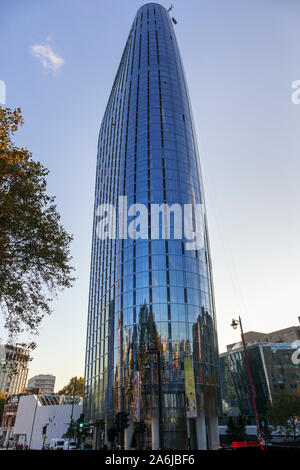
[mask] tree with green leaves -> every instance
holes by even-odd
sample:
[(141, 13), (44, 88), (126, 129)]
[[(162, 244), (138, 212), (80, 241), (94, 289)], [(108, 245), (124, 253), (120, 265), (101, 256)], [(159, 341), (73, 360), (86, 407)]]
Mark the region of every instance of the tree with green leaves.
[(71, 439), (76, 437), (77, 423), (74, 419), (71, 419), (71, 423), (70, 421), (69, 426), (66, 432), (62, 437), (67, 439)]
[(236, 426), (237, 441), (243, 441), (247, 439), (246, 426), (244, 418), (242, 415), (239, 415), (237, 419)]
[(268, 422), (264, 422), (264, 425), (261, 424), (261, 430), (262, 436), (265, 442), (267, 443), (271, 441), (272, 439), (272, 431), (271, 427), (270, 427)]
[(82, 377), (72, 377), (67, 385), (61, 389), (57, 394), (70, 396), (77, 395), (83, 397), (84, 393), (84, 378)]
[(279, 427), (281, 434), (286, 436), (291, 437), (291, 436), (296, 440), (297, 435), (300, 430), (300, 395), (293, 395), (285, 393), (281, 393), (279, 397), (270, 405), (268, 415), (269, 420), (271, 424), (275, 427)]
[(37, 336), (40, 324), (44, 316), (51, 313), (50, 303), (59, 291), (69, 287), (73, 284), (70, 250), (70, 245), (72, 238), (65, 230), (60, 222), (60, 217), (55, 204), (55, 198), (46, 193), (47, 185), (46, 178), (49, 172), (40, 162), (34, 161), (29, 150), (17, 147), (12, 140), (13, 135), (23, 123), (23, 118), (20, 109), (13, 110), (0, 106), (0, 310), (3, 315), (10, 343), (33, 349), (35, 345), (34, 341), (27, 343), (16, 343), (21, 333), (26, 332)]
[(228, 419), (226, 433), (227, 436), (229, 441), (232, 442), (234, 439), (235, 441), (235, 430), (236, 428), (234, 420), (232, 416), (231, 415)]

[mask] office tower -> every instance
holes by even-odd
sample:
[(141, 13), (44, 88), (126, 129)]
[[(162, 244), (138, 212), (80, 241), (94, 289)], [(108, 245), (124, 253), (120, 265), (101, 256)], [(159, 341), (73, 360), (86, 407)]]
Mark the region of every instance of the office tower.
[[(218, 350), (210, 257), (201, 173), (192, 115), (185, 78), (171, 18), (163, 6), (150, 2), (139, 9), (129, 34), (100, 128), (97, 162), (86, 355), (85, 386), (85, 421), (94, 425), (96, 447), (101, 446), (102, 441), (111, 439), (114, 433), (114, 418), (117, 412), (129, 412), (129, 426), (125, 431), (125, 447), (130, 448), (134, 444), (139, 447), (184, 449), (189, 439), (192, 448), (214, 448), (218, 443), (217, 419), (219, 398)], [(196, 223), (196, 208), (201, 208), (200, 227), (198, 222), (197, 230), (202, 233), (202, 243), (193, 250), (179, 234), (181, 225), (175, 222), (175, 212), (170, 215), (170, 235), (161, 232), (168, 213), (161, 214), (158, 223), (151, 209), (156, 205), (189, 205), (193, 211), (185, 213), (185, 219), (194, 227)], [(105, 239), (101, 230), (103, 204), (111, 204), (107, 211), (111, 223)], [(137, 236), (133, 234), (135, 227), (130, 224), (139, 210), (143, 215)], [(142, 432), (138, 431), (138, 422), (142, 422)], [(128, 220), (124, 214), (128, 208)], [(115, 217), (111, 207), (116, 208)]]
[(1, 360), (0, 367), (0, 392), (7, 396), (14, 395), (19, 393), (24, 392), (28, 373), (29, 351), (23, 348), (10, 345), (2, 346), (4, 352), (3, 363)]

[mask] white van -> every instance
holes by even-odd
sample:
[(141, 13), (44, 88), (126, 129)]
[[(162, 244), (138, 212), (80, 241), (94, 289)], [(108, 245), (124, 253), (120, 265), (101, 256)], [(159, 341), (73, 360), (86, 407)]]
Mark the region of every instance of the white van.
[(63, 450), (64, 445), (65, 441), (64, 439), (60, 438), (52, 438), (50, 442), (50, 449), (57, 450)]
[(77, 443), (75, 441), (71, 441), (65, 440), (63, 447), (63, 450), (76, 450), (77, 448)]

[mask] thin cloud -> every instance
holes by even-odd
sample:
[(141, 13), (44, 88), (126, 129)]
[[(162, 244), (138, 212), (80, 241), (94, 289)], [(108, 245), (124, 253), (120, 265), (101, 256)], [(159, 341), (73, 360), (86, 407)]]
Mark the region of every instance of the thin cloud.
[(51, 44), (36, 44), (30, 47), (32, 55), (41, 61), (43, 68), (48, 69), (55, 73), (63, 66), (64, 62), (63, 58), (53, 51)]

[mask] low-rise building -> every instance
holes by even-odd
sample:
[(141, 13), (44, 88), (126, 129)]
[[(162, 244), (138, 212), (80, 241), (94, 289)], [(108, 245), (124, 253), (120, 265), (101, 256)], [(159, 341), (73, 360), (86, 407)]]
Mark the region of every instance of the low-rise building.
[(28, 380), (27, 389), (27, 390), (31, 391), (30, 390), (38, 388), (39, 389), (39, 393), (50, 395), (54, 393), (55, 382), (56, 378), (54, 375), (48, 374), (40, 374), (33, 377)]
[[(21, 396), (19, 400), (17, 413), (13, 430), (13, 437), (15, 446), (22, 443), (25, 447), (26, 445), (31, 449), (42, 449), (43, 444), (50, 445), (51, 439), (60, 438), (65, 434), (68, 429), (71, 422), (71, 416), (73, 416), (73, 421), (76, 421), (82, 413), (82, 398), (76, 396), (73, 404), (73, 397), (68, 397), (57, 395), (46, 395), (33, 395)], [(43, 440), (43, 429), (46, 425), (46, 436)]]
[(6, 400), (3, 411), (3, 413), (0, 425), (0, 446), (5, 448), (13, 446), (13, 430), (18, 409), (19, 400), (21, 396), (36, 393), (38, 394), (38, 389), (35, 389), (30, 392), (24, 392), (20, 394), (8, 397)]
[[(299, 361), (294, 359), (297, 352), (297, 346), (289, 343), (257, 343), (252, 345), (247, 346), (247, 352), (252, 380), (255, 394), (256, 404), (259, 416), (262, 418), (266, 416), (269, 404), (283, 392), (290, 394), (300, 393), (300, 365)], [(220, 355), (220, 370), (223, 411), (224, 416), (229, 415), (242, 415), (249, 418), (248, 423), (254, 422), (254, 414), (243, 347), (238, 347)]]
[(18, 406), (19, 396), (13, 396), (8, 398), (7, 398), (6, 402), (4, 406), (2, 419), (0, 429), (0, 438), (1, 446), (5, 448), (12, 445), (13, 441), (12, 435), (13, 437), (13, 429), (17, 412)]

